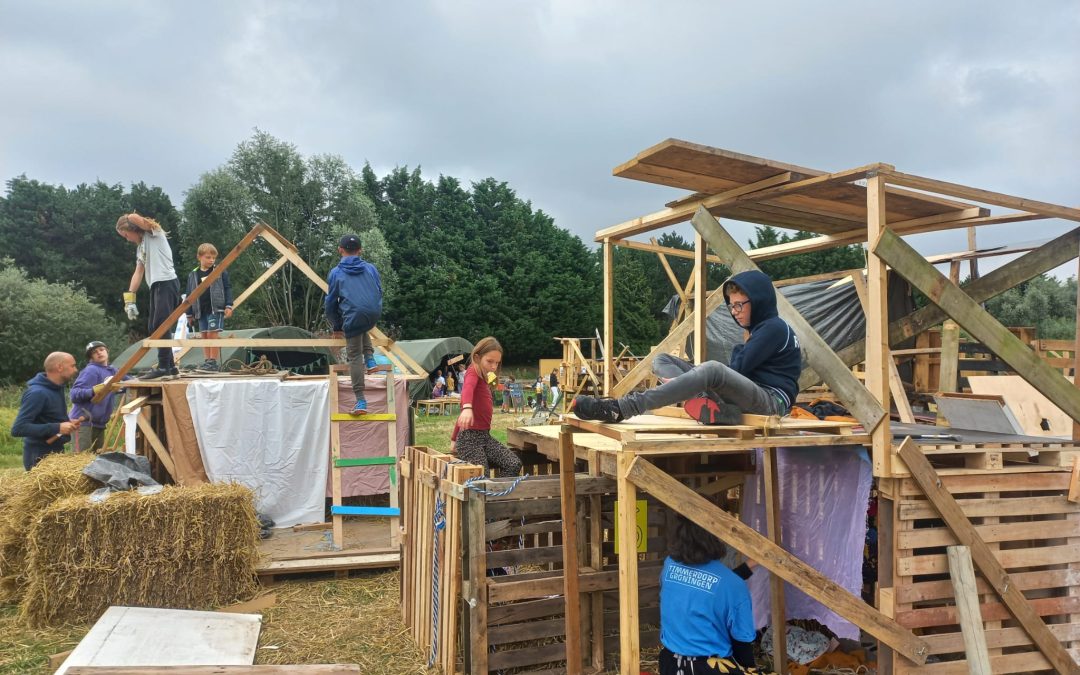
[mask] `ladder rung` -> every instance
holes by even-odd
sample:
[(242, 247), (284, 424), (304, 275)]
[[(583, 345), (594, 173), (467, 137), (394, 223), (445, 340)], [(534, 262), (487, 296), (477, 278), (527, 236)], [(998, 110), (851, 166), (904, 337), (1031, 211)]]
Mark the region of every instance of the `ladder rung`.
[(334, 459), (334, 467), (350, 467), (361, 466), (384, 465), (395, 465), (397, 462), (397, 457), (384, 457), (345, 458)]
[(346, 413), (331, 413), (331, 422), (385, 422), (396, 421), (396, 414), (390, 413), (374, 413), (354, 415)]
[(357, 506), (331, 506), (331, 515), (348, 516), (383, 516), (396, 517), (400, 516), (400, 509), (395, 507), (379, 507)]

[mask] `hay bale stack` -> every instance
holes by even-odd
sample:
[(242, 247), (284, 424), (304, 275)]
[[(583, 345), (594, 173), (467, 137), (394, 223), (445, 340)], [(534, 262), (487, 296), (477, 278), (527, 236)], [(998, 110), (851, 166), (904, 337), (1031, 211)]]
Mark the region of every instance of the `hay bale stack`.
[(0, 489), (4, 495), (0, 509), (0, 604), (14, 604), (22, 597), (26, 581), (26, 563), (27, 541), (31, 527), (42, 512), (57, 500), (74, 495), (85, 495), (97, 488), (96, 482), (80, 473), (96, 457), (91, 453), (68, 454), (55, 453), (47, 456), (31, 471), (5, 480)]
[(158, 494), (141, 495), (135, 491), (111, 494), (105, 501), (94, 503), (84, 496), (67, 498), (52, 505), (41, 515), (29, 534), (28, 585), (21, 606), (21, 617), (33, 627), (94, 620), (111, 605), (148, 606), (187, 609), (209, 609), (249, 597), (257, 588), (255, 571), (258, 560), (258, 523), (250, 490), (238, 484), (209, 484), (192, 487), (165, 487)]

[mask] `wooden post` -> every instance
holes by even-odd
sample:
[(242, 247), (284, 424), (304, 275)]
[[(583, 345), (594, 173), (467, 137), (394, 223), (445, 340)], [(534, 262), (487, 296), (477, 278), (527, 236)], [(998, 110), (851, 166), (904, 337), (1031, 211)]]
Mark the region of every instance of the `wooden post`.
[[(342, 506), (343, 483), (342, 476), (342, 468), (338, 466), (338, 461), (341, 457), (340, 425), (330, 421), (330, 443), (332, 490), (332, 506)], [(339, 412), (338, 374), (334, 364), (330, 364), (328, 375), (328, 397), (329, 417)], [(332, 527), (333, 545), (336, 551), (343, 549), (344, 529), (344, 519), (339, 515), (334, 515), (332, 519)]]
[[(593, 494), (588, 497), (589, 511), (589, 566), (594, 570), (603, 569), (603, 540), (602, 499), (600, 494)], [(595, 591), (590, 594), (591, 648), (591, 665), (596, 672), (604, 671), (604, 660), (603, 591)], [(589, 474), (593, 477), (602, 477), (601, 459), (598, 451), (590, 449), (588, 461)]]
[[(764, 471), (764, 483), (767, 529), (768, 539), (782, 549), (782, 520), (781, 513), (779, 476), (777, 468), (777, 447), (769, 446), (763, 449)], [(770, 572), (771, 600), (771, 624), (773, 628), (773, 669), (779, 673), (787, 673), (786, 630), (786, 605), (783, 579)]]
[(707, 333), (708, 313), (706, 309), (707, 287), (707, 247), (704, 238), (698, 232), (695, 236), (695, 264), (694, 273), (697, 288), (694, 293), (694, 312), (695, 316), (694, 339), (694, 364), (704, 363), (707, 359)]
[[(939, 391), (945, 393), (956, 392), (958, 387), (959, 327), (955, 321), (947, 320), (942, 324), (940, 361), (939, 366)], [(937, 411), (937, 424), (940, 426), (944, 424), (945, 420), (940, 410)]]
[(1080, 668), (1042, 620), (1028, 600), (1011, 580), (1007, 572), (980, 536), (955, 499), (941, 483), (940, 477), (910, 437), (904, 440), (899, 447), (899, 454), (924, 493), (940, 514), (959, 543), (970, 548), (972, 558), (985, 579), (997, 593), (1021, 626), (1053, 667), (1061, 673), (1071, 675), (1080, 675)]
[[(1073, 385), (1080, 388), (1080, 291), (1077, 295), (1076, 314), (1076, 323), (1073, 370)], [(1072, 431), (1072, 440), (1080, 440), (1080, 421), (1073, 420)], [(1080, 272), (1078, 272), (1077, 279), (1080, 279)]]
[(637, 492), (635, 484), (630, 481), (627, 475), (634, 457), (632, 453), (623, 451), (617, 454), (617, 484), (619, 527), (618, 561), (619, 569), (620, 643), (620, 675), (640, 675), (640, 642), (638, 580), (638, 564), (636, 538), (636, 510)]
[(565, 640), (567, 667), (568, 672), (580, 671), (582, 662), (578, 548), (577, 543), (577, 515), (575, 473), (575, 458), (573, 444), (573, 436), (570, 425), (562, 425), (559, 434), (559, 459), (562, 530), (563, 567), (565, 618)]
[(973, 281), (979, 277), (978, 262), (978, 257), (974, 254), (977, 248), (976, 233), (976, 228), (970, 225), (967, 229), (967, 237), (968, 249), (972, 252), (972, 256), (969, 261), (969, 278)]
[[(886, 360), (892, 358), (888, 341), (887, 271), (885, 263), (871, 251), (867, 261), (867, 286), (868, 314), (866, 320), (866, 388), (886, 412), (890, 409), (890, 398), (888, 370)], [(867, 180), (867, 228), (869, 240), (875, 240), (886, 228), (885, 181), (880, 175), (874, 175)], [(867, 427), (872, 437), (874, 475), (887, 476), (892, 473), (892, 441), (888, 416), (884, 415), (876, 427)]]
[[(386, 423), (387, 429), (388, 456), (394, 459), (395, 464), (388, 465), (389, 477), (389, 506), (400, 511), (400, 503), (398, 490), (399, 484), (398, 468), (397, 463), (399, 461), (397, 445), (397, 419)], [(395, 378), (392, 370), (385, 372), (386, 388), (386, 414), (397, 415), (395, 396)], [(401, 523), (400, 516), (391, 516), (390, 521), (390, 547), (400, 547), (401, 539)]]
[(613, 371), (614, 319), (613, 246), (610, 239), (605, 239), (603, 245), (603, 287), (604, 291), (603, 304), (603, 347), (604, 369), (602, 385), (604, 395), (610, 395), (613, 382)]
[(463, 586), (464, 615), (465, 638), (462, 642), (467, 645), (466, 655), (465, 672), (471, 675), (486, 675), (488, 671), (488, 589), (486, 573), (485, 497), (482, 493), (469, 491), (465, 506), (467, 512), (465, 526), (466, 540), (465, 545), (468, 556), (468, 564), (463, 568), (468, 576), (468, 584)]
[(948, 546), (947, 551), (949, 567), (965, 648), (968, 670), (973, 675), (992, 675), (980, 608), (975, 576), (969, 547), (963, 546)]

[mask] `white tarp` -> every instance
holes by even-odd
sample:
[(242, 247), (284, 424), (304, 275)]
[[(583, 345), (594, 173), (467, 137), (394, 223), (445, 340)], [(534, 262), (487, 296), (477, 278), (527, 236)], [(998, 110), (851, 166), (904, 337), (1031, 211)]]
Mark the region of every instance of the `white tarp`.
[(329, 450), (328, 384), (325, 379), (289, 382), (272, 379), (253, 379), (233, 380), (208, 379), (194, 381), (187, 387), (187, 397), (204, 467), (212, 482), (236, 481), (247, 486), (255, 493), (257, 511), (272, 518), (278, 527), (323, 521)]

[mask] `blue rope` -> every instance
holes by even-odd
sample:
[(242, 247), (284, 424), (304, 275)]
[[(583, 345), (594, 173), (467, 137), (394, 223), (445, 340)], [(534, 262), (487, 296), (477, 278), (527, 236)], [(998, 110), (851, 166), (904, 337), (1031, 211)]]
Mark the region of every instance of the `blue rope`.
[[(432, 643), (427, 666), (432, 667), (438, 654), (439, 632), (440, 569), (439, 556), (441, 544), (441, 532), (445, 527), (445, 502), (440, 491), (436, 490), (435, 510), (433, 516), (432, 605)], [(445, 479), (448, 465), (444, 465), (441, 478)]]
[(504, 496), (511, 493), (522, 481), (530, 477), (530, 474), (525, 474), (515, 479), (511, 485), (504, 490), (498, 491), (493, 491), (478, 487), (475, 483), (479, 481), (487, 480), (487, 476), (478, 476), (467, 479), (464, 484), (464, 487), (488, 496)]

